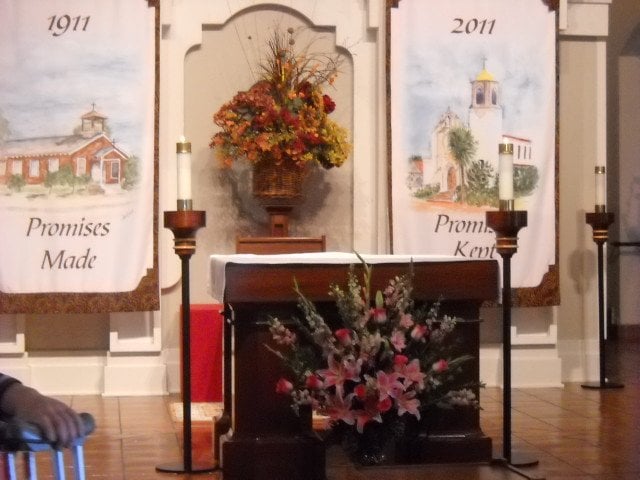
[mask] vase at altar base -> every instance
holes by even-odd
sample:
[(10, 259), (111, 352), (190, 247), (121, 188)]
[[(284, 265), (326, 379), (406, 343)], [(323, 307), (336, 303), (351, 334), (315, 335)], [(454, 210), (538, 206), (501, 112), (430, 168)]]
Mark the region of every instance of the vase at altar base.
[(410, 464), (421, 463), (422, 456), (418, 445), (423, 445), (427, 434), (414, 418), (404, 418), (399, 421), (384, 424), (372, 421), (365, 425), (361, 434), (351, 430), (345, 433), (343, 440), (343, 448), (352, 461), (362, 466), (379, 466), (399, 464)]

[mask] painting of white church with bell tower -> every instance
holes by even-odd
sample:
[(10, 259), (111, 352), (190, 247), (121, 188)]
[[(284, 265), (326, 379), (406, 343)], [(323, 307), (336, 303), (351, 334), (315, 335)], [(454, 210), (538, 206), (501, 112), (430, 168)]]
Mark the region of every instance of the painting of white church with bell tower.
[[(486, 60), (482, 69), (470, 83), (470, 105), (464, 117), (448, 108), (442, 114), (433, 128), (430, 136), (431, 156), (427, 157), (417, 154), (409, 156), (409, 169), (406, 181), (407, 187), (416, 199), (439, 204), (446, 209), (448, 203), (454, 203), (457, 210), (476, 207), (495, 207), (498, 203), (498, 143), (507, 142), (514, 145), (514, 190), (521, 206), (536, 188), (539, 176), (531, 139), (505, 131), (503, 124), (503, 113), (500, 83), (486, 67)], [(464, 142), (466, 138), (470, 144), (469, 159), (457, 158), (451, 142)]]
[(556, 243), (555, 220), (556, 29), (555, 12), (540, 0), (403, 0), (391, 13), (390, 79), (391, 99), (391, 208), (393, 252), (400, 254), (424, 254), (445, 255), (465, 259), (500, 259), (495, 249), (495, 234), (486, 224), (486, 211), (499, 208), (499, 145), (505, 142), (513, 144), (513, 189), (515, 209), (528, 211), (528, 227), (519, 233), (519, 251), (526, 252), (514, 267), (513, 287), (536, 287), (555, 262)]

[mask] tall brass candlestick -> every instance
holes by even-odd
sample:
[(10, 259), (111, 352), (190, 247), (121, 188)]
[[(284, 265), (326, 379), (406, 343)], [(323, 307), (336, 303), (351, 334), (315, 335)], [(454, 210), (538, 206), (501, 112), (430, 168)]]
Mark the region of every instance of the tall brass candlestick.
[(537, 459), (532, 459), (521, 453), (512, 451), (511, 433), (512, 429), (511, 414), (512, 405), (511, 398), (511, 310), (512, 306), (511, 293), (511, 258), (518, 250), (517, 240), (518, 232), (527, 225), (527, 211), (521, 211), (513, 210), (513, 204), (505, 204), (501, 203), (501, 209), (497, 211), (486, 211), (486, 217), (487, 225), (494, 230), (496, 237), (496, 250), (502, 258), (502, 317), (503, 327), (502, 331), (503, 339), (503, 457), (495, 460), (522, 476), (531, 480), (544, 478), (535, 475), (535, 473), (524, 472), (516, 467), (534, 466), (539, 463)]
[(196, 246), (195, 235), (197, 230), (206, 225), (206, 216), (204, 211), (184, 210), (164, 212), (164, 226), (172, 231), (174, 235), (174, 251), (181, 258), (182, 272), (182, 395), (183, 417), (183, 461), (179, 463), (173, 463), (156, 466), (156, 470), (161, 472), (180, 473), (200, 473), (209, 472), (215, 469), (217, 465), (201, 464), (194, 465), (192, 457), (191, 394), (190, 342), (191, 338), (190, 331), (190, 301), (189, 262), (191, 257), (195, 252)]
[[(603, 251), (604, 245), (608, 239), (608, 228), (614, 221), (614, 214), (605, 211), (605, 204), (599, 205), (596, 200), (596, 211), (585, 214), (586, 223), (592, 226), (593, 234), (593, 241), (597, 244), (598, 272), (598, 298), (599, 340), (599, 382), (588, 382), (581, 385), (583, 388), (598, 389), (623, 388), (623, 384), (608, 380), (606, 374), (606, 356), (605, 319), (604, 296), (604, 280)], [(603, 193), (600, 198), (604, 201)], [(604, 174), (604, 167), (602, 167), (602, 174)]]

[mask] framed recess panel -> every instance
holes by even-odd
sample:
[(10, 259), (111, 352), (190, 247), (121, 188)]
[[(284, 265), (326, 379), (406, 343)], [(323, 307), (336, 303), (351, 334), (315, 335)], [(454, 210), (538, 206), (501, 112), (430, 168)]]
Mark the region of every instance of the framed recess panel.
[(557, 5), (541, 0), (401, 0), (388, 3), (388, 50), (390, 194), (393, 253), (451, 255), (464, 259), (501, 259), (495, 250), (495, 233), (486, 225), (485, 211), (498, 208), (499, 159), (498, 146), (504, 142), (513, 144), (514, 209), (528, 211), (528, 226), (519, 233), (517, 258), (512, 267), (512, 283), (515, 288), (514, 303), (519, 306), (555, 305), (559, 303), (558, 254), (557, 149)]

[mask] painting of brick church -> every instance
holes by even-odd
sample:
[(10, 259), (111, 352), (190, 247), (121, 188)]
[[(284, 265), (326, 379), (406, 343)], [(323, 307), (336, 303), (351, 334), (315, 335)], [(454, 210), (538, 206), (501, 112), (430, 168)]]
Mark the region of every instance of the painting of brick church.
[(80, 193), (101, 194), (116, 190), (131, 189), (137, 181), (137, 159), (129, 155), (116, 145), (115, 141), (109, 136), (107, 117), (97, 111), (94, 104), (90, 111), (81, 116), (80, 122), (70, 135), (14, 139), (7, 139), (0, 147), (0, 188), (9, 193), (27, 192), (38, 195)]

